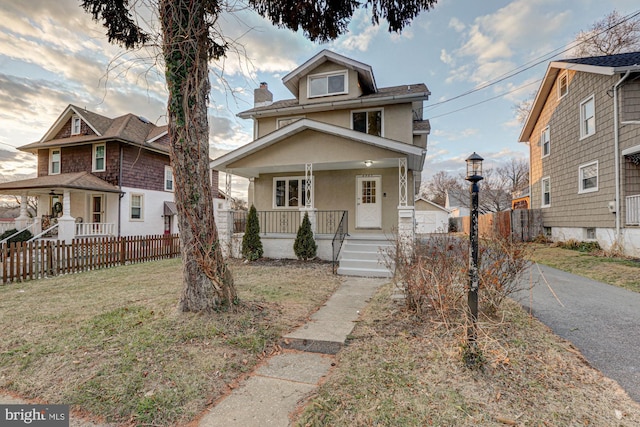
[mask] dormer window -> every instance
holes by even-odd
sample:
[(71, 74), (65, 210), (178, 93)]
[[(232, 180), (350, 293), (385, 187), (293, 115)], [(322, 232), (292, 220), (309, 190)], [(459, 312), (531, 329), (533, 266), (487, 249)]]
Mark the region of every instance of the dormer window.
[(345, 94), (348, 92), (347, 83), (347, 74), (346, 70), (341, 72), (337, 72), (313, 75), (308, 77), (308, 98), (332, 95)]
[(79, 135), (81, 132), (81, 118), (78, 116), (73, 116), (71, 122), (71, 135)]

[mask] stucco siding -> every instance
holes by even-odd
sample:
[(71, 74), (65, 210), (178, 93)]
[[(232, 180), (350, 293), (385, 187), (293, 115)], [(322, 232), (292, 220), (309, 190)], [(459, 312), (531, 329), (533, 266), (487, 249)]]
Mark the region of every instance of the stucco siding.
[(339, 64), (337, 64), (329, 61), (322, 64), (309, 72), (308, 75), (300, 79), (299, 90), (299, 97), (298, 97), (300, 104), (307, 104), (327, 102), (328, 98), (332, 101), (336, 101), (355, 98), (361, 95), (362, 91), (358, 83), (358, 76), (356, 71), (349, 69), (346, 70), (348, 75), (348, 94), (328, 96), (308, 98), (308, 81), (307, 77), (310, 75), (326, 73), (345, 70), (345, 68)]

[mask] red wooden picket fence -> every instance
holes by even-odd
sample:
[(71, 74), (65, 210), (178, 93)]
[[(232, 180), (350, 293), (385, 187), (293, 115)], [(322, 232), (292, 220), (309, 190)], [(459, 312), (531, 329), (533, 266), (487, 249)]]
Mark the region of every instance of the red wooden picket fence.
[(70, 244), (60, 241), (43, 240), (30, 242), (14, 242), (10, 244), (4, 244), (0, 249), (0, 265), (3, 284), (21, 281), (31, 280), (65, 274), (75, 273), (133, 263), (138, 263), (180, 256), (180, 240), (177, 234), (169, 235), (139, 236), (92, 238), (74, 239)]

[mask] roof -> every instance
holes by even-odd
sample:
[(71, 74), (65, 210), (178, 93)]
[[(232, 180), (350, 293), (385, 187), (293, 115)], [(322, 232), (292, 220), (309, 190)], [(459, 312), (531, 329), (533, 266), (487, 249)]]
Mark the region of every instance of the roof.
[(360, 83), (362, 88), (365, 93), (374, 93), (378, 90), (376, 86), (375, 80), (371, 66), (344, 56), (338, 54), (334, 52), (324, 49), (313, 57), (288, 74), (282, 79), (283, 83), (291, 92), (294, 96), (298, 96), (299, 83), (300, 79), (308, 74), (312, 70), (316, 68), (325, 62), (330, 61), (341, 65), (347, 68), (354, 70), (358, 73)]
[(308, 104), (300, 104), (298, 99), (289, 99), (272, 102), (270, 105), (257, 107), (238, 113), (238, 117), (245, 118), (286, 114), (293, 114), (303, 112), (323, 111), (332, 108), (344, 106), (345, 108), (370, 104), (374, 104), (395, 103), (400, 100), (408, 102), (427, 100), (431, 93), (424, 83), (416, 83), (418, 84), (403, 85), (381, 88), (375, 93), (365, 94), (353, 99), (349, 99), (337, 101), (331, 101)]
[(577, 58), (554, 61), (550, 63), (537, 93), (533, 104), (519, 138), (519, 142), (527, 142), (530, 138), (536, 124), (555, 81), (558, 75), (561, 70), (569, 70), (611, 76), (629, 71), (640, 71), (640, 52), (632, 52), (613, 55)]
[(437, 209), (450, 214), (450, 210), (446, 208), (423, 197), (420, 197), (415, 199), (415, 203), (413, 204), (417, 206), (417, 202), (420, 201), (424, 202), (433, 207), (437, 208)]
[[(312, 130), (336, 136), (369, 145), (394, 151), (408, 158), (408, 167), (413, 170), (422, 171), (426, 152), (424, 148), (372, 135), (346, 128), (305, 118), (296, 121), (216, 159), (210, 163), (210, 167), (215, 170), (226, 171), (227, 165), (246, 157), (274, 144), (306, 130)], [(234, 174), (241, 174), (238, 170), (234, 168)]]
[[(134, 145), (167, 154), (169, 153), (169, 146), (161, 137), (168, 134), (166, 126), (157, 126), (145, 118), (132, 114), (128, 114), (112, 119), (70, 104), (62, 113), (40, 141), (38, 141), (18, 148), (23, 151), (34, 152), (42, 148), (89, 144), (109, 140), (117, 140)], [(96, 134), (76, 135), (64, 138), (56, 138), (59, 132), (73, 115), (78, 115), (92, 130)]]
[(8, 182), (0, 184), (0, 194), (15, 194), (16, 190), (55, 189), (73, 189), (94, 191), (120, 193), (120, 189), (116, 186), (112, 185), (90, 173), (86, 172), (66, 173), (52, 175), (48, 175), (30, 179)]

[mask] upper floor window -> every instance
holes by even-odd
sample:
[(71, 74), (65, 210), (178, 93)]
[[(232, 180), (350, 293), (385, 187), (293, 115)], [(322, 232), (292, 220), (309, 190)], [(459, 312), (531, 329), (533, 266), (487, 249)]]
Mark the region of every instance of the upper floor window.
[(173, 174), (171, 166), (167, 165), (165, 165), (165, 169), (164, 190), (167, 191), (174, 191), (174, 187)]
[(598, 160), (593, 162), (579, 166), (579, 193), (593, 192), (598, 190)]
[(565, 96), (568, 92), (568, 77), (567, 72), (563, 72), (565, 73), (561, 74), (558, 80), (558, 98), (561, 98)]
[(95, 172), (102, 172), (106, 170), (106, 148), (105, 144), (97, 144), (93, 146), (92, 171)]
[(595, 133), (596, 129), (595, 122), (595, 105), (594, 96), (592, 95), (580, 104), (580, 137), (583, 138), (587, 137)]
[(274, 208), (287, 208), (302, 207), (306, 205), (306, 179), (303, 177), (279, 177), (274, 179), (274, 195), (273, 199), (274, 203)]
[(317, 97), (330, 95), (345, 94), (348, 92), (347, 85), (347, 71), (342, 71), (340, 72), (329, 73), (310, 76), (308, 78), (308, 98)]
[(61, 161), (61, 151), (58, 147), (57, 149), (50, 149), (49, 155), (50, 159), (49, 170), (49, 174), (58, 174), (60, 173)]
[(352, 112), (352, 128), (357, 131), (377, 136), (383, 136), (382, 122), (383, 122), (382, 118), (383, 114), (382, 110), (370, 110), (366, 111), (358, 111)]
[(78, 116), (73, 115), (71, 122), (71, 135), (77, 135), (81, 133), (81, 118)]
[(541, 156), (544, 157), (548, 156), (550, 153), (550, 129), (548, 125), (547, 127), (542, 130), (540, 139), (541, 151)]
[(143, 194), (130, 194), (130, 220), (143, 220)]
[(541, 207), (549, 207), (550, 205), (550, 196), (551, 192), (550, 187), (550, 179), (551, 178), (547, 177), (541, 180), (541, 195), (542, 193)]

